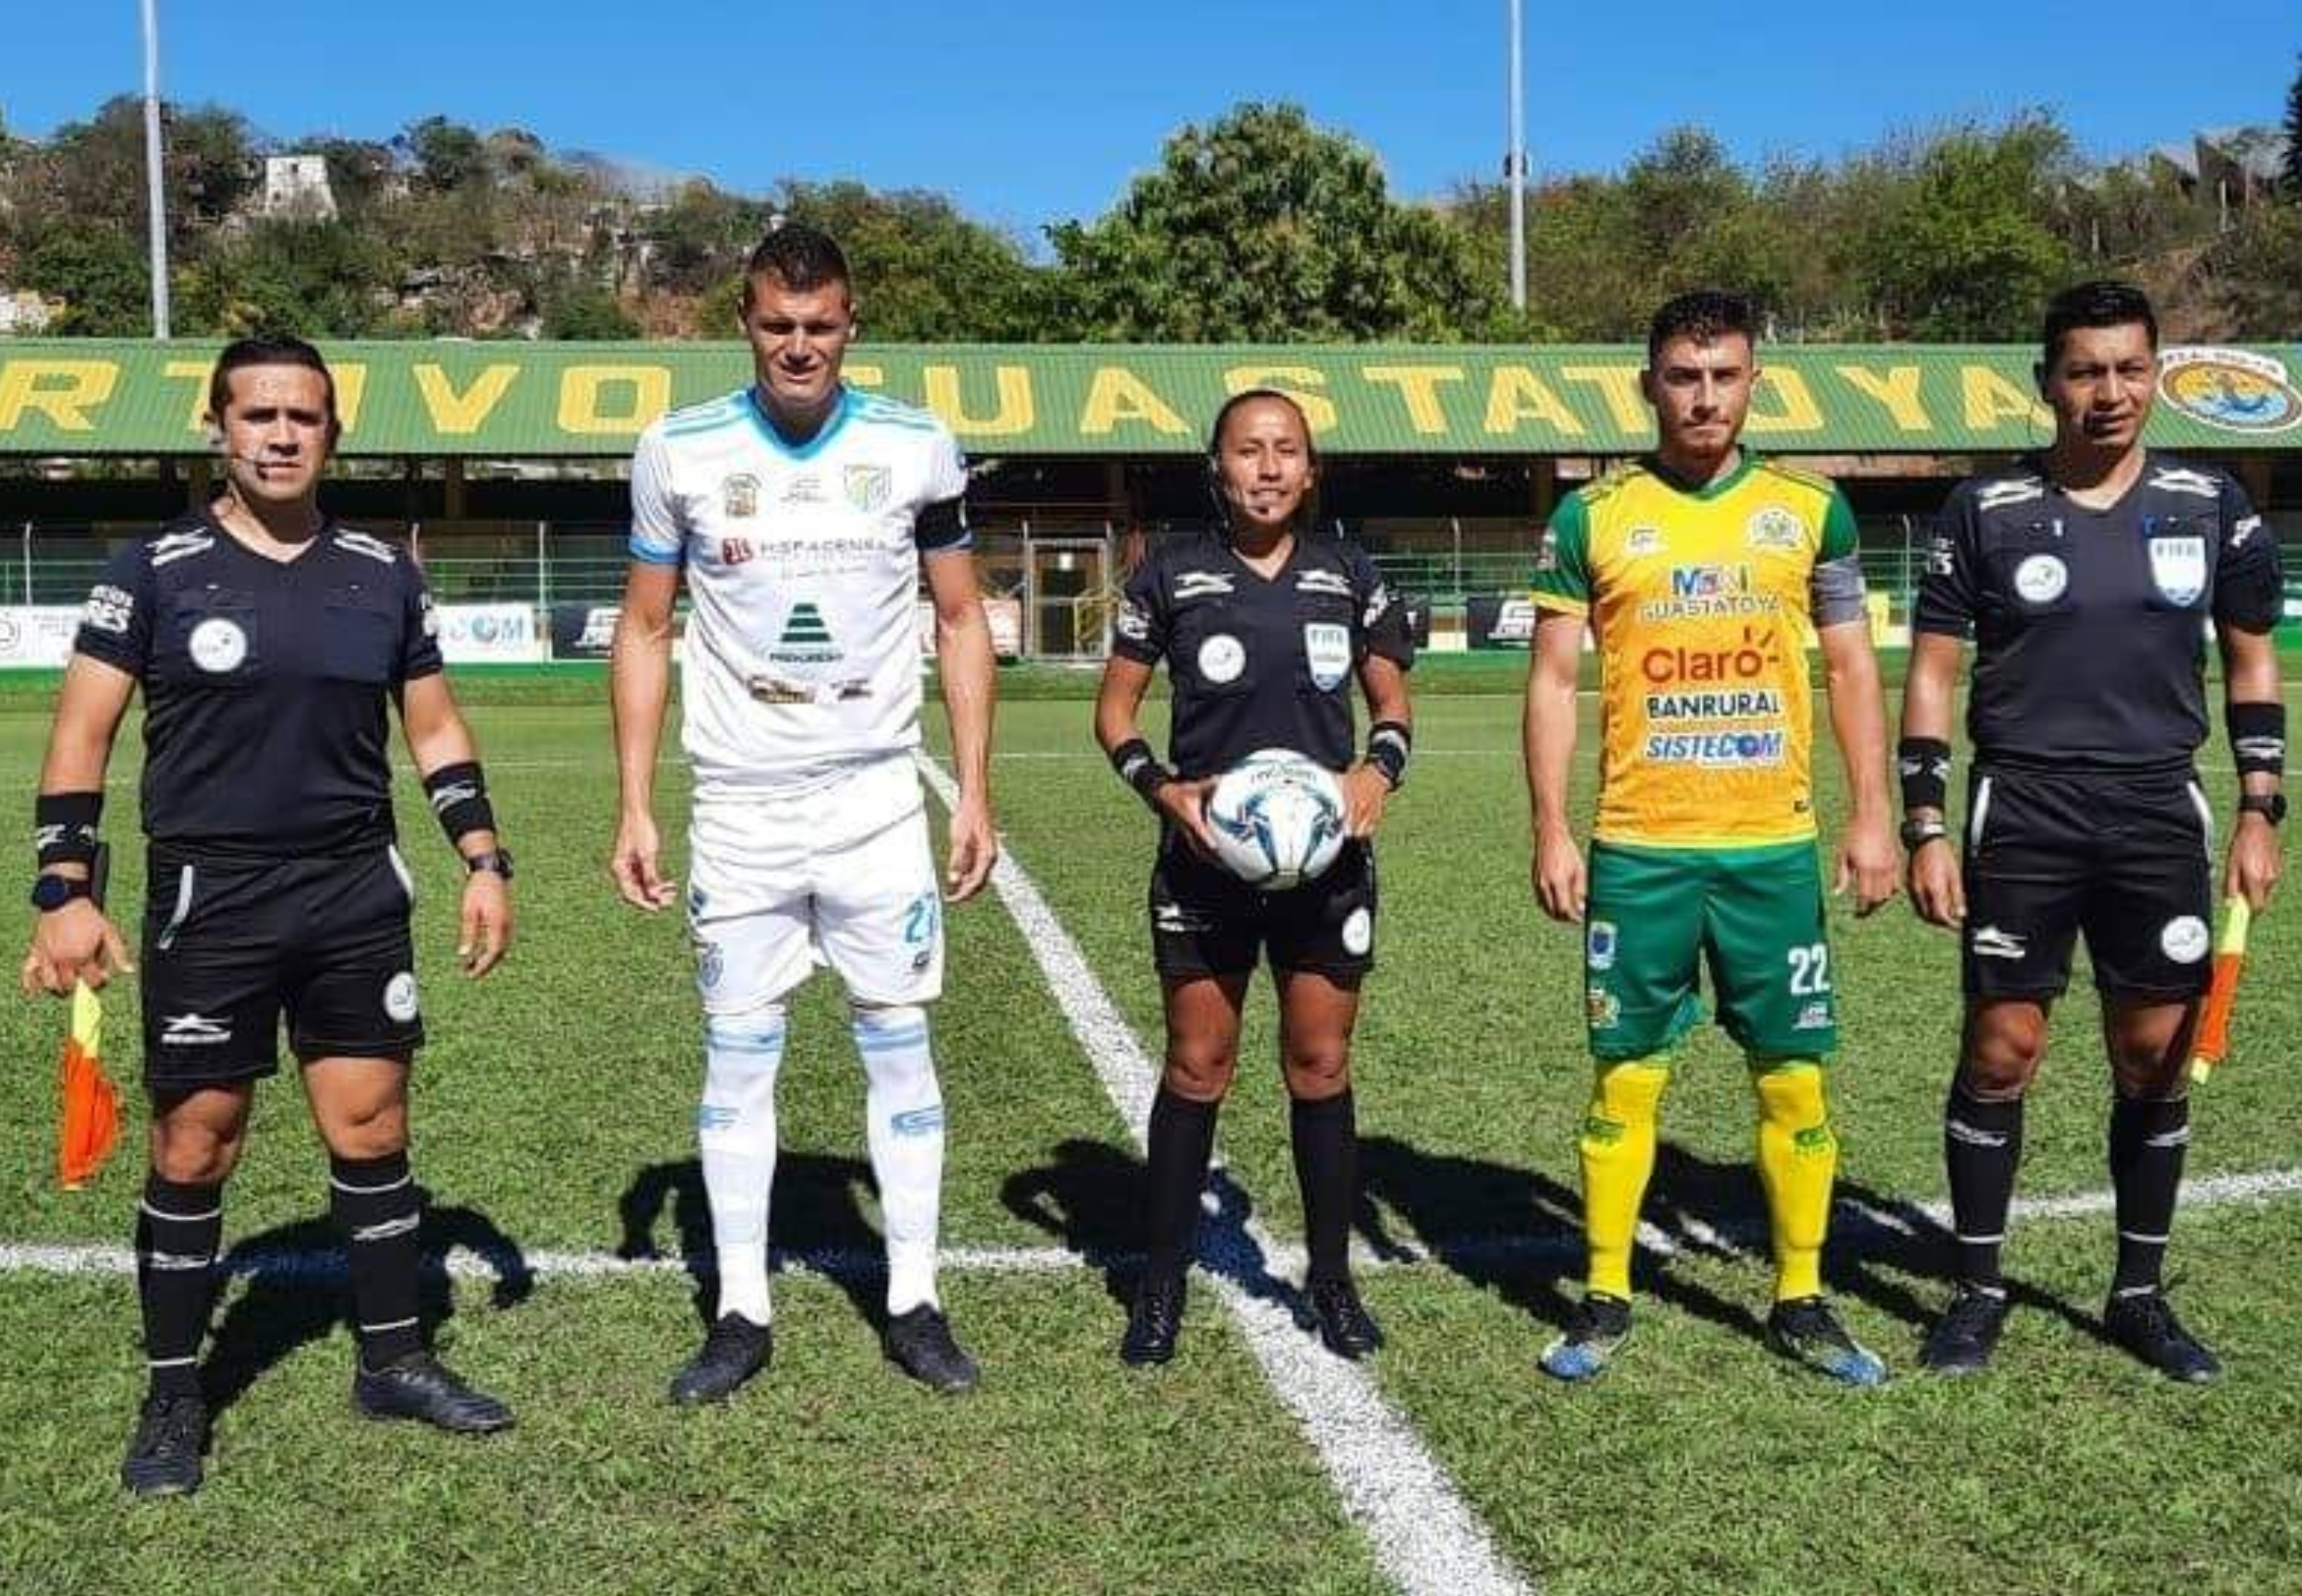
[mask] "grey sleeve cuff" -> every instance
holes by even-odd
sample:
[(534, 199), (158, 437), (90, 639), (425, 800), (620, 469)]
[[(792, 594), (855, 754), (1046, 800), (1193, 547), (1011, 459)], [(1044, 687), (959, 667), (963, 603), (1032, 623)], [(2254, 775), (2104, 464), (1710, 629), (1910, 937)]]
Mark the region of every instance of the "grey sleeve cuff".
[(1819, 629), (1865, 618), (1865, 585), (1858, 554), (1851, 552), (1838, 559), (1817, 563), (1811, 575), (1811, 606), (1812, 623)]

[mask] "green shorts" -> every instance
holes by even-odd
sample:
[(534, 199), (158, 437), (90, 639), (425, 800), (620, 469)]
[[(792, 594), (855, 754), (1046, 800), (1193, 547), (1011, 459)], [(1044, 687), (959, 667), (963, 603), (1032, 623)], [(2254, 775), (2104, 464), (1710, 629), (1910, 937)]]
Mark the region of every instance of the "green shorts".
[(1655, 849), (1593, 843), (1591, 852), (1585, 944), (1588, 1035), (1592, 1054), (1601, 1061), (1641, 1058), (1668, 1050), (1701, 1019), (1699, 962), (1708, 962), (1719, 1023), (1750, 1057), (1763, 1060), (1820, 1056), (1836, 1048), (1836, 1020), (1816, 846), (1800, 843), (1735, 850)]

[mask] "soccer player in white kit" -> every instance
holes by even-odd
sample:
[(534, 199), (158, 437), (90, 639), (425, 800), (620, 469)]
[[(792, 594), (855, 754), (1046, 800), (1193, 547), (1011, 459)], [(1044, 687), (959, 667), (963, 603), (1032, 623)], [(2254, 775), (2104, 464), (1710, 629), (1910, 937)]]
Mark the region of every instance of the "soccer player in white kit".
[(751, 388), (665, 416), (643, 433), (633, 461), (631, 559), (609, 672), (622, 795), (611, 869), (626, 901), (655, 912), (678, 895), (661, 870), (651, 784), (669, 686), (674, 603), (684, 571), (693, 609), (685, 632), (683, 743), (694, 774), (688, 912), (706, 1024), (706, 1070), (697, 1126), (718, 1263), (718, 1314), (700, 1351), (672, 1380), (672, 1399), (686, 1405), (725, 1399), (770, 1360), (768, 1216), (777, 1151), (775, 1088), (786, 1036), (785, 997), (821, 962), (844, 983), (867, 1082), (868, 1147), (881, 1198), (888, 1265), (886, 1355), (907, 1373), (940, 1391), (968, 1390), (978, 1371), (954, 1338), (936, 1292), (936, 1251), (945, 1127), (925, 1006), (941, 993), (942, 909), (912, 753), (919, 744), (918, 584), (925, 573), (959, 789), (943, 886), (955, 902), (980, 890), (997, 853), (987, 785), (995, 664), (962, 508), (965, 462), (949, 431), (928, 412), (847, 388), (839, 374), (857, 323), (846, 263), (836, 242), (816, 230), (787, 223), (761, 241), (747, 265), (740, 316), (757, 375)]

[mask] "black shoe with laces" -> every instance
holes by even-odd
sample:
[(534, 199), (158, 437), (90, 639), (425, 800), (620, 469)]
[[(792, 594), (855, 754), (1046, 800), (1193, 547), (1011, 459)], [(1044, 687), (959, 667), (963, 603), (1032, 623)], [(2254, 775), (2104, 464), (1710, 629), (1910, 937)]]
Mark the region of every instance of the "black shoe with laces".
[(1842, 1383), (1862, 1388), (1883, 1385), (1888, 1378), (1883, 1360), (1854, 1340), (1843, 1326), (1827, 1298), (1818, 1296), (1777, 1302), (1767, 1321), (1767, 1343), (1780, 1355)]
[(354, 1383), (354, 1406), (365, 1415), (379, 1419), (414, 1418), (454, 1433), (486, 1433), (508, 1429), (513, 1423), (513, 1414), (503, 1402), (466, 1384), (426, 1351), (417, 1351), (399, 1358), (374, 1371), (363, 1364), (357, 1368)]
[(769, 1365), (773, 1348), (771, 1325), (754, 1323), (738, 1313), (723, 1314), (710, 1327), (699, 1351), (676, 1373), (669, 1386), (670, 1399), (678, 1406), (695, 1406), (725, 1400), (756, 1373)]
[(2010, 1304), (2004, 1290), (1987, 1290), (1967, 1283), (1960, 1283), (1946, 1310), (1927, 1334), (1920, 1353), (1920, 1366), (1935, 1373), (1955, 1376), (1979, 1373), (1986, 1369), (1998, 1342)]
[(1164, 1365), (1174, 1357), (1186, 1303), (1186, 1282), (1183, 1276), (1146, 1276), (1139, 1284), (1119, 1349), (1120, 1360), (1134, 1367)]
[(2210, 1382), (2221, 1373), (2221, 1365), (2214, 1354), (2180, 1324), (2162, 1291), (2155, 1290), (2112, 1296), (2104, 1311), (2104, 1326), (2113, 1340), (2144, 1363), (2175, 1381), (2189, 1383)]
[(140, 1409), (138, 1425), (120, 1473), (122, 1484), (134, 1497), (149, 1498), (189, 1494), (197, 1491), (203, 1480), (203, 1457), (208, 1435), (209, 1415), (203, 1398), (197, 1393), (164, 1394), (155, 1392), (147, 1398)]
[(885, 1355), (906, 1374), (940, 1394), (956, 1394), (973, 1389), (979, 1379), (978, 1365), (955, 1340), (945, 1315), (934, 1305), (923, 1304), (889, 1320), (882, 1340)]
[(1380, 1328), (1362, 1303), (1352, 1280), (1348, 1277), (1313, 1279), (1306, 1290), (1323, 1345), (1337, 1357), (1354, 1361), (1368, 1357), (1382, 1346), (1383, 1339)]

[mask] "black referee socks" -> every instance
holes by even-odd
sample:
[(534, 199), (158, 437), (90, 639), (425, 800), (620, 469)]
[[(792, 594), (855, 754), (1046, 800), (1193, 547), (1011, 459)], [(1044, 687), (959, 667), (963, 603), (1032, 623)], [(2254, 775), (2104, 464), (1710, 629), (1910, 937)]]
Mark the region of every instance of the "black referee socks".
[(152, 1392), (157, 1395), (197, 1395), (197, 1357), (213, 1307), (215, 1262), (223, 1229), (220, 1184), (176, 1182), (147, 1172), (135, 1235), (139, 1289)]
[(2188, 1098), (2137, 1101), (2121, 1096), (2114, 1099), (2109, 1128), (2109, 1164), (2114, 1188), (2119, 1238), (2113, 1293), (2132, 1296), (2158, 1289), (2189, 1137)]
[(1953, 1084), (1945, 1110), (1945, 1155), (1953, 1207), (1960, 1281), (1995, 1293), (2004, 1292), (2000, 1257), (2021, 1152), (2023, 1129), (2022, 1099), (1987, 1100), (1970, 1096), (1962, 1087)]
[(1180, 1096), (1163, 1086), (1156, 1095), (1149, 1118), (1147, 1139), (1148, 1192), (1146, 1274), (1150, 1279), (1180, 1278), (1196, 1253), (1203, 1193), (1211, 1160), (1219, 1103), (1197, 1102)]
[(353, 1323), (364, 1365), (373, 1371), (422, 1348), (418, 1298), (420, 1202), (405, 1150), (371, 1160), (331, 1158), (331, 1208), (347, 1248)]
[(1290, 1099), (1290, 1129), (1293, 1155), (1305, 1216), (1308, 1252), (1308, 1277), (1313, 1280), (1338, 1280), (1349, 1278), (1348, 1237), (1358, 1183), (1354, 1094), (1348, 1090), (1322, 1100)]

